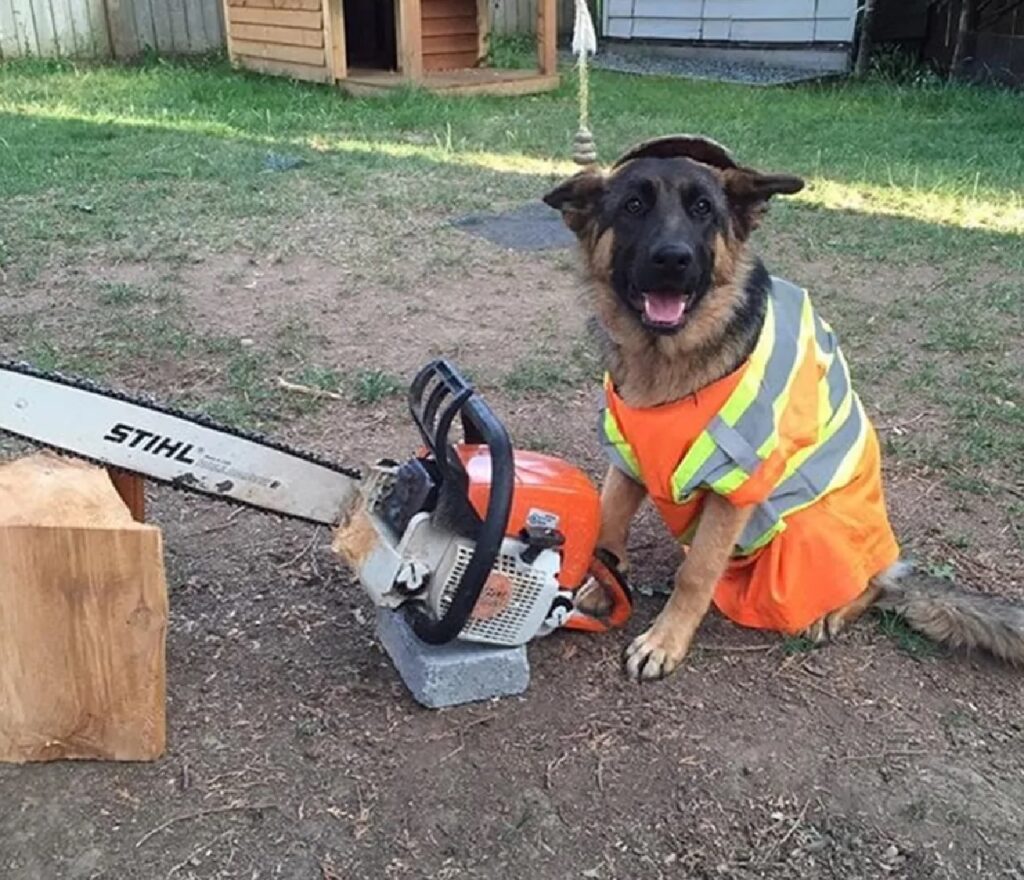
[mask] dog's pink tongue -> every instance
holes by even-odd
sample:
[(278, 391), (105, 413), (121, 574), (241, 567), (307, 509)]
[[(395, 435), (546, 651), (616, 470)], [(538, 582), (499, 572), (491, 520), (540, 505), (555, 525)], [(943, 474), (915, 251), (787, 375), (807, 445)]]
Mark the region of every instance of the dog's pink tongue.
[(673, 294), (648, 293), (644, 295), (644, 309), (645, 317), (651, 322), (663, 324), (676, 324), (683, 318), (686, 303), (683, 297)]

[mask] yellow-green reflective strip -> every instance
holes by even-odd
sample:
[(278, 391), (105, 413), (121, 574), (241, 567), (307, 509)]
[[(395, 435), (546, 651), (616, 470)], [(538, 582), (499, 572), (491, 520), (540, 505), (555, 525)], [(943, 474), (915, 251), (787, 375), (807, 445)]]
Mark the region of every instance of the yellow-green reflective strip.
[(826, 356), (816, 344), (816, 356), (821, 369), (821, 376), (817, 386), (818, 398), (817, 414), (818, 438), (820, 442), (822, 432), (828, 423), (831, 412), (831, 405), (830, 400), (831, 394), (828, 376), (831, 369), (833, 358)]
[(759, 340), (750, 358), (741, 380), (719, 413), (720, 418), (730, 426), (734, 426), (740, 417), (753, 402), (759, 393), (769, 359), (775, 345), (776, 329), (775, 308), (769, 297), (763, 327)]
[(867, 435), (865, 429), (846, 454), (838, 469), (832, 481), (822, 494), (792, 506), (779, 513), (780, 519), (768, 530), (756, 539), (752, 544), (743, 547), (743, 555), (748, 555), (765, 546), (780, 533), (785, 530), (787, 518), (809, 507), (821, 498), (849, 482), (852, 471), (860, 461)]
[(780, 481), (780, 485), (794, 473), (804, 462), (821, 448), (846, 422), (855, 398), (854, 394), (848, 393), (828, 423), (821, 428), (818, 442), (802, 449), (797, 452), (789, 459)]
[(705, 430), (695, 441), (679, 466), (673, 473), (671, 480), (671, 486), (674, 499), (678, 502), (681, 498), (686, 487), (692, 478), (716, 450), (717, 446), (709, 433)]
[[(773, 302), (769, 297), (764, 322), (759, 340), (749, 360), (743, 376), (718, 415), (732, 427), (757, 397), (768, 361), (775, 342), (775, 319)], [(673, 474), (671, 480), (673, 498), (678, 501), (683, 497), (685, 488), (708, 461), (717, 449), (717, 445), (708, 431), (704, 431), (697, 439)]]
[[(742, 547), (742, 556), (750, 555), (768, 544), (772, 539), (785, 530), (786, 526), (784, 519), (780, 519), (769, 530), (764, 533), (753, 543)], [(808, 506), (814, 501), (808, 502)]]
[(751, 456), (757, 455), (755, 450), (769, 438), (775, 425), (773, 407), (778, 397), (786, 387), (800, 356), (801, 326), (805, 306), (809, 301), (806, 291), (778, 279), (773, 279), (771, 298), (776, 328), (773, 347), (768, 356), (763, 378), (755, 403), (743, 413), (733, 426), (749, 443)]
[(764, 460), (776, 449), (779, 443), (779, 427), (783, 414), (791, 396), (792, 385), (803, 363), (814, 337), (814, 314), (809, 297), (804, 290), (801, 308), (801, 316), (796, 347), (796, 355), (788, 376), (785, 378), (782, 389), (773, 402), (772, 428), (765, 440), (757, 450), (758, 457)]
[(851, 394), (854, 399), (861, 421), (861, 429), (857, 437), (852, 443), (837, 467), (832, 479), (824, 491), (823, 495), (846, 485), (852, 477), (854, 471), (862, 456), (867, 441), (868, 433), (871, 429), (866, 413), (860, 400), (856, 396)]
[[(740, 548), (743, 556), (748, 556), (756, 552), (766, 545), (771, 543), (771, 539), (785, 531), (785, 519), (780, 519), (773, 526), (752, 544), (745, 544)], [(813, 501), (809, 501), (808, 504), (813, 504)], [(791, 510), (791, 513), (796, 512)]]
[(719, 494), (728, 494), (739, 488), (750, 476), (742, 468), (735, 468), (724, 476), (715, 481), (711, 486), (712, 490)]
[(633, 450), (622, 434), (616, 421), (610, 409), (605, 409), (604, 429), (606, 436), (612, 443), (635, 477), (641, 479), (641, 473), (638, 461)]
[(809, 507), (822, 497), (848, 484), (862, 456), (870, 428), (866, 414), (860, 401), (851, 393), (850, 398), (856, 407), (861, 429), (844, 452), (827, 484), (820, 493), (812, 495), (808, 494), (796, 503), (777, 511), (779, 520), (752, 542), (743, 545), (744, 554), (749, 554), (766, 545), (785, 528), (785, 519)]

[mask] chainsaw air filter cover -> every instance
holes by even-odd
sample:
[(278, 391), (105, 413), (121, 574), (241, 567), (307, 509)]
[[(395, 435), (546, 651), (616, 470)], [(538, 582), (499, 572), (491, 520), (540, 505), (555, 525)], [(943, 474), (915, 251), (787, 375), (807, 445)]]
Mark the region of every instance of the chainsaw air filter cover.
[[(550, 550), (542, 551), (529, 565), (522, 560), (526, 546), (514, 539), (506, 539), (469, 620), (459, 636), (466, 640), (508, 646), (524, 644), (536, 636), (541, 629), (559, 591), (558, 575), (561, 561), (558, 553)], [(457, 542), (454, 548), (455, 557), (440, 596), (440, 612), (446, 611), (473, 553), (472, 546)]]

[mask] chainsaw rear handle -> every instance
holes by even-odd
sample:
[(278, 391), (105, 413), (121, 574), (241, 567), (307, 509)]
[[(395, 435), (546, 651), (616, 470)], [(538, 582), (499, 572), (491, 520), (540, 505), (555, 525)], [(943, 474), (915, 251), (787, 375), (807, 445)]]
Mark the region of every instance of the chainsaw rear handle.
[(441, 483), (462, 493), (467, 511), (471, 509), (467, 493), (466, 475), (448, 437), (456, 415), (460, 415), (465, 443), (487, 445), (491, 464), (491, 483), (486, 512), (475, 536), (474, 552), (443, 616), (437, 620), (417, 605), (413, 605), (409, 611), (411, 624), (416, 635), (427, 644), (443, 644), (455, 639), (466, 625), (489, 577), (506, 534), (512, 501), (515, 471), (511, 441), (504, 426), (456, 368), (443, 358), (430, 363), (417, 374), (410, 387), (409, 404), (411, 415), (437, 465)]

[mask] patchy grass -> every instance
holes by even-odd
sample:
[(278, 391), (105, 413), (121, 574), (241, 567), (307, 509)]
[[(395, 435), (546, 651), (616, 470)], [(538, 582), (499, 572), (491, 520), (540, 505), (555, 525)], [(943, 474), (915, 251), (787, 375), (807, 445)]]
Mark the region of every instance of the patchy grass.
[(566, 388), (588, 384), (599, 385), (603, 374), (603, 368), (595, 342), (586, 338), (573, 339), (567, 346), (552, 333), (543, 346), (513, 364), (502, 377), (501, 384), (506, 391), (518, 396), (531, 395), (555, 394)]
[(532, 35), (512, 35), (508, 36), (492, 36), (489, 47), (488, 58), (489, 65), (496, 68), (509, 69), (523, 69), (535, 67), (537, 62), (536, 38)]
[(895, 612), (887, 611), (877, 611), (875, 615), (878, 623), (879, 630), (895, 642), (902, 651), (916, 658), (922, 658), (934, 655), (938, 650), (935, 644), (909, 627), (904, 618)]
[(353, 395), (355, 402), (362, 407), (378, 403), (386, 399), (400, 395), (405, 391), (405, 383), (397, 377), (385, 371), (376, 369), (360, 371), (355, 377)]
[(947, 562), (931, 562), (924, 565), (923, 570), (928, 574), (934, 577), (952, 582), (956, 580), (956, 572), (953, 566)]
[(803, 636), (784, 636), (782, 642), (783, 652), (788, 655), (809, 653), (815, 650), (817, 646), (814, 641)]
[(10, 262), (10, 253), (6, 243), (1, 237), (0, 239), (0, 272), (3, 272), (5, 268)]
[(311, 388), (322, 391), (336, 393), (340, 390), (342, 383), (342, 376), (337, 370), (316, 365), (309, 365), (299, 373), (298, 382)]
[(42, 371), (62, 373), (73, 376), (85, 376), (101, 380), (106, 374), (106, 367), (95, 355), (87, 351), (77, 351), (61, 342), (32, 335), (26, 339), (24, 359)]
[(136, 304), (146, 299), (146, 292), (136, 285), (122, 282), (105, 282), (98, 285), (97, 300), (101, 306), (127, 306)]
[(548, 355), (535, 355), (516, 363), (505, 376), (502, 383), (505, 390), (517, 394), (541, 394), (555, 392), (559, 389), (575, 384), (576, 377), (570, 367), (563, 359)]

